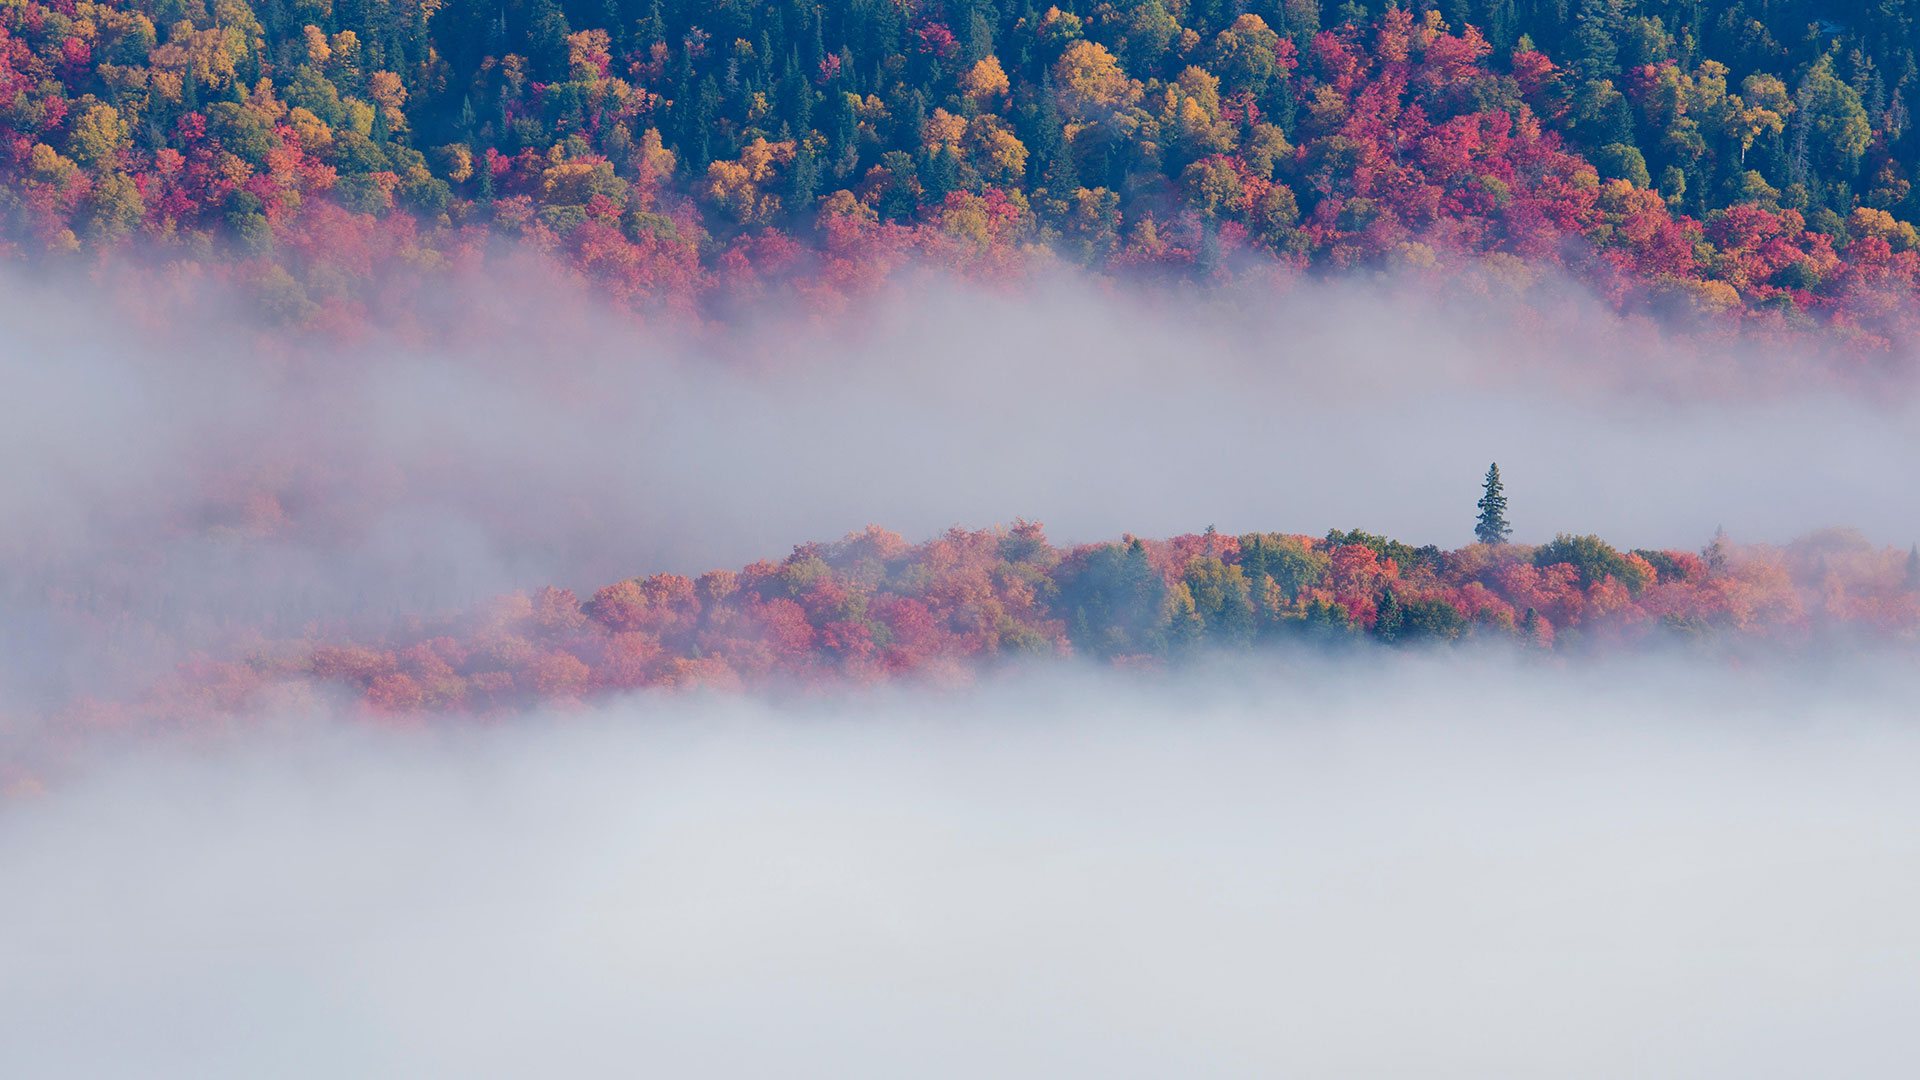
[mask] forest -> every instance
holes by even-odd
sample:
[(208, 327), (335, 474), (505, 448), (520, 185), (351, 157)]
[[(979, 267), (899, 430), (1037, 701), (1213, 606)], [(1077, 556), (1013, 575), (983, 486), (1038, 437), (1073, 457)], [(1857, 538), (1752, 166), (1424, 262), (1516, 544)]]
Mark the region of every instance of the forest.
[(267, 326), (350, 338), (370, 320), (404, 319), (424, 286), (508, 253), (535, 253), (635, 314), (717, 319), (780, 296), (827, 309), (909, 265), (998, 280), (1063, 265), (1117, 278), (1201, 285), (1250, 276), (1391, 272), (1441, 285), (1471, 267), (1473, 282), (1523, 295), (1569, 277), (1621, 311), (1709, 319), (1772, 334), (1819, 326), (1860, 354), (1884, 354), (1913, 337), (1920, 276), (1918, 13), (1911, 1), (1449, 0), (1370, 5), (1353, 0), (1066, 0), (857, 0), (819, 5), (790, 0), (401, 0), (7, 0), (0, 21), (0, 254), (39, 269), (138, 272), (175, 291), (217, 282), (239, 288)]
[(950, 531), (917, 545), (875, 526), (833, 543), (802, 544), (784, 559), (699, 575), (656, 574), (608, 584), (585, 598), (558, 587), (516, 592), (457, 615), (414, 619), (390, 638), (361, 640), (324, 626), (299, 639), (261, 642), (246, 660), (196, 658), (134, 705), (88, 702), (73, 714), (81, 726), (112, 725), (131, 715), (192, 720), (247, 711), (275, 686), (314, 685), (348, 691), (377, 713), (500, 712), (644, 688), (819, 691), (897, 681), (955, 686), (997, 669), (1077, 659), (1103, 667), (1160, 668), (1226, 652), (1309, 647), (1466, 648), (1477, 644), (1565, 657), (1681, 647), (1725, 658), (1909, 643), (1920, 626), (1920, 549), (1879, 548), (1851, 529), (1825, 529), (1788, 545), (1736, 544), (1719, 534), (1702, 550), (1618, 550), (1597, 536), (1561, 536), (1539, 546), (1509, 543), (1497, 534), (1458, 550), (1414, 546), (1359, 530), (1332, 530), (1324, 536), (1201, 533), (1056, 548), (1036, 522)]

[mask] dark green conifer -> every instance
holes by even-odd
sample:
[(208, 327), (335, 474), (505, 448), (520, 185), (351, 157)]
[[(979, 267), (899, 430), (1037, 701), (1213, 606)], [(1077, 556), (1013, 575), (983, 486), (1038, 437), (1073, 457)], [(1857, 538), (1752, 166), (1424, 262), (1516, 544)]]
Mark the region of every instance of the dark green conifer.
[(1500, 544), (1506, 542), (1512, 531), (1505, 514), (1507, 503), (1497, 463), (1492, 463), (1484, 479), (1484, 494), (1478, 505), (1480, 513), (1475, 531), (1476, 538), (1483, 544)]

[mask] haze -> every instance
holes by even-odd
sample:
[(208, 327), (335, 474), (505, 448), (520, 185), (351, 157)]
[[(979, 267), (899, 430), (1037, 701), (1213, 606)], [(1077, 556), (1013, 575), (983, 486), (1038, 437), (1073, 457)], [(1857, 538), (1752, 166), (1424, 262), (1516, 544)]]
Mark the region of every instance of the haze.
[(278, 714), (244, 737), (128, 750), (0, 814), (0, 1042), (16, 1075), (79, 1077), (897, 1076), (1768, 1077), (1895, 1075), (1920, 1049), (1909, 1018), (1920, 1008), (1920, 799), (1912, 669), (1868, 661), (1771, 673), (1647, 662), (1566, 669), (1493, 658), (1381, 656), (1356, 666), (1261, 660), (1172, 680), (1060, 674), (947, 695), (908, 693), (793, 703), (648, 696), (496, 726), (370, 731), (315, 713)]

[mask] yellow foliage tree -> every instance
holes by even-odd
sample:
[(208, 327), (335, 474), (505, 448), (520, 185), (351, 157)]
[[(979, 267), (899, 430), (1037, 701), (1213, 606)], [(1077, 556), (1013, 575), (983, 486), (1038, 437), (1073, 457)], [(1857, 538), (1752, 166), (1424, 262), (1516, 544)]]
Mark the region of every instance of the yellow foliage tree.
[(1115, 58), (1104, 46), (1079, 39), (1068, 46), (1054, 66), (1054, 80), (1070, 115), (1080, 118), (1103, 115), (1132, 106), (1139, 101), (1143, 91), (1139, 84), (1128, 77)]
[(985, 177), (997, 183), (1017, 185), (1024, 175), (1028, 154), (1027, 148), (1014, 134), (1005, 121), (996, 116), (982, 115), (974, 118), (967, 126), (966, 145), (968, 162)]
[(990, 55), (977, 63), (960, 77), (959, 83), (962, 91), (983, 109), (997, 109), (1005, 102), (1010, 92), (1009, 80), (998, 58)]

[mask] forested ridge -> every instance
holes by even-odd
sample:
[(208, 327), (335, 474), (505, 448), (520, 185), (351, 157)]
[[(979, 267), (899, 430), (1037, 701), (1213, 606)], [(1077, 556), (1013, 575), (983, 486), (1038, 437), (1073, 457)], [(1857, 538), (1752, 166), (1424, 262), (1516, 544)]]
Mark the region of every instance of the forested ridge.
[(1737, 543), (1718, 535), (1701, 550), (1619, 550), (1597, 536), (1562, 535), (1543, 545), (1479, 542), (1457, 550), (1411, 545), (1355, 529), (1324, 535), (1202, 533), (1057, 548), (1035, 523), (948, 532), (917, 545), (875, 526), (834, 543), (801, 544), (785, 559), (699, 575), (657, 574), (614, 582), (584, 597), (560, 587), (509, 594), (465, 612), (411, 619), (389, 636), (368, 638), (316, 623), (294, 638), (253, 640), (251, 658), (194, 658), (137, 705), (83, 705), (75, 722), (100, 723), (128, 715), (218, 716), (253, 708), (270, 687), (313, 683), (345, 689), (378, 711), (493, 711), (643, 688), (835, 688), (901, 680), (956, 682), (1014, 664), (1078, 660), (1104, 666), (1160, 666), (1238, 649), (1376, 644), (1400, 649), (1483, 644), (1558, 653), (1697, 647), (1740, 654), (1911, 642), (1920, 626), (1920, 552), (1878, 547), (1850, 529), (1829, 529), (1784, 546)]
[(1255, 272), (1392, 270), (1444, 279), (1469, 266), (1474, 281), (1521, 293), (1564, 271), (1624, 310), (1703, 313), (1775, 327), (1827, 323), (1860, 348), (1883, 350), (1912, 332), (1920, 270), (1916, 3), (1467, 0), (1397, 5), (1279, 0), (841, 2), (670, 0), (147, 0), (107, 3), (8, 0), (0, 14), (0, 204), (7, 255), (39, 265), (98, 265), (123, 252), (179, 281), (223, 280), (242, 288), (271, 319), (302, 327), (350, 327), (407, 287), (510, 248), (539, 250), (630, 309), (715, 315), (774, 290), (827, 304), (911, 262), (989, 276), (1063, 263), (1117, 275), (1209, 282)]

